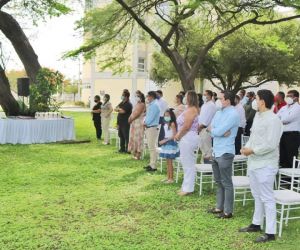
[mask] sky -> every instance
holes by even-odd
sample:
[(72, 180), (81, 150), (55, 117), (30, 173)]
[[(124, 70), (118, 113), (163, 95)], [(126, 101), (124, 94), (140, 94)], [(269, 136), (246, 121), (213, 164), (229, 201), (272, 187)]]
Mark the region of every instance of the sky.
[[(75, 21), (80, 19), (82, 15), (79, 11), (71, 14), (59, 17), (53, 18), (44, 22), (39, 23), (38, 27), (28, 24), (24, 31), (29, 39), (31, 44), (39, 58), (39, 61), (42, 66), (58, 70), (69, 78), (76, 80), (79, 78), (79, 60), (66, 59), (66, 60), (61, 59), (62, 55), (67, 51), (77, 48), (82, 44), (82, 39), (76, 30), (74, 30), (75, 26)], [(5, 46), (5, 53), (10, 59), (7, 61), (6, 70), (17, 69), (23, 69), (22, 63), (19, 60), (12, 47), (8, 43)]]

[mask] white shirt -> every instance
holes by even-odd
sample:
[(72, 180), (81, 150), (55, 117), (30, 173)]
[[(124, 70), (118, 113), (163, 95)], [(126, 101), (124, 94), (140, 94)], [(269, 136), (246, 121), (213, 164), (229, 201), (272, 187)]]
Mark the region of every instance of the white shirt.
[(199, 116), (198, 117), (198, 122), (200, 126), (201, 124), (207, 127), (210, 125), (213, 118), (217, 110), (215, 103), (211, 100), (202, 105)]
[(160, 99), (157, 99), (157, 102), (160, 109), (160, 117), (163, 117), (165, 113), (168, 108), (168, 104), (162, 96)]
[(300, 107), (299, 103), (293, 103), (295, 104), (285, 106), (280, 109), (277, 114), (284, 126), (283, 125), (283, 130), (284, 132), (293, 131), (300, 131)]
[(248, 156), (248, 170), (252, 170), (269, 166), (276, 168), (278, 168), (279, 162), (279, 146), (280, 140), (283, 130), (283, 126), (280, 120), (276, 114), (274, 114), (272, 110), (270, 110), (261, 113), (257, 112), (254, 119), (249, 140), (246, 144), (244, 148), (249, 148), (253, 150), (254, 154)]
[(236, 109), (239, 115), (240, 119), (239, 127), (244, 128), (245, 128), (246, 124), (246, 121), (245, 110), (242, 104), (240, 103), (234, 107), (236, 108)]
[(167, 124), (164, 125), (165, 137), (167, 139), (172, 138), (174, 136), (173, 131), (171, 127), (169, 129), (169, 125)]

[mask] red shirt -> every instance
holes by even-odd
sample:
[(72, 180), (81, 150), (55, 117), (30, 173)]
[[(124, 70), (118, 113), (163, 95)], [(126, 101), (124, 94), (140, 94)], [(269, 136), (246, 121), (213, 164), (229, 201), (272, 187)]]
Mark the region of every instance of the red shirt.
[(284, 101), (283, 102), (275, 104), (274, 102), (274, 111), (273, 109), (274, 113), (277, 113), (280, 109), (286, 105), (288, 104)]

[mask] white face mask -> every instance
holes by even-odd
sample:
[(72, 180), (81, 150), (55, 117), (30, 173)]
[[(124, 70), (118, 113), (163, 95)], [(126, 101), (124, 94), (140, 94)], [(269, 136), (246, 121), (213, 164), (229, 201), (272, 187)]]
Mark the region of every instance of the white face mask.
[(186, 97), (184, 97), (182, 103), (185, 105), (187, 105), (187, 102)]
[(292, 105), (294, 102), (294, 101), (291, 97), (287, 97), (286, 100), (286, 101), (288, 105)]
[(205, 104), (207, 101), (207, 96), (203, 96), (202, 99)]
[(252, 104), (252, 109), (256, 111), (258, 111), (258, 105), (256, 99), (253, 100), (251, 106)]
[(218, 99), (215, 103), (217, 110), (221, 110), (222, 108), (222, 102)]

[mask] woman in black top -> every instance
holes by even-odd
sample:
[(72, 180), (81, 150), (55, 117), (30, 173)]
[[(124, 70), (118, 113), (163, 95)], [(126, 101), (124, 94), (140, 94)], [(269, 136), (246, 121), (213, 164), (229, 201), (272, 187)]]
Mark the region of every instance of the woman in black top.
[(101, 108), (102, 102), (100, 100), (100, 96), (98, 95), (97, 94), (94, 98), (94, 102), (96, 103), (94, 107), (93, 108), (92, 112), (91, 112), (93, 116), (94, 125), (96, 130), (96, 136), (98, 140), (101, 140), (102, 133), (101, 118)]

